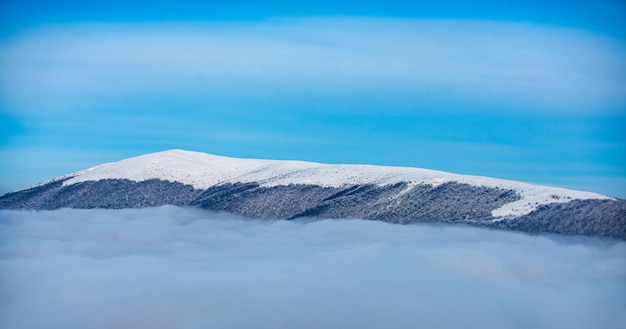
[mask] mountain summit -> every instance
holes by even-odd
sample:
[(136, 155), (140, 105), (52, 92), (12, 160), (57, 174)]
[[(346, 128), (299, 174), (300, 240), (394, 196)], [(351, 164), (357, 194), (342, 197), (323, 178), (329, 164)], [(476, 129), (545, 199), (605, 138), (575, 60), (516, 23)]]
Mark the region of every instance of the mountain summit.
[(626, 200), (616, 199), (599, 194), (478, 176), (461, 175), (417, 168), (362, 165), (335, 165), (298, 161), (266, 160), (233, 158), (180, 150), (172, 150), (130, 158), (117, 162), (104, 164), (44, 182), (28, 189), (0, 196), (0, 209), (108, 208), (136, 208), (166, 205), (193, 206), (215, 211), (224, 211), (255, 218), (291, 219), (302, 217), (329, 218), (359, 218), (398, 223), (427, 222), (459, 223), (532, 232), (591, 235), (626, 239)]

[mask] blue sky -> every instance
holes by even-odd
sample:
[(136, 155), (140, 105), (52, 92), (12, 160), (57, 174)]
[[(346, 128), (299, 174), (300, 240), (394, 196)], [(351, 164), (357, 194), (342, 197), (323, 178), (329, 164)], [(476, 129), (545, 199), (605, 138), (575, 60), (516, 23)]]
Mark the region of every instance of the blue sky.
[(38, 182), (104, 162), (175, 147), (229, 156), (424, 167), (468, 174), (484, 175), (575, 188), (626, 197), (626, 6), (623, 1), (461, 1), (407, 4), (403, 1), (318, 1), (312, 4), (281, 1), (249, 2), (172, 1), (30, 1), (4, 0), (0, 5), (0, 193), (22, 188)]

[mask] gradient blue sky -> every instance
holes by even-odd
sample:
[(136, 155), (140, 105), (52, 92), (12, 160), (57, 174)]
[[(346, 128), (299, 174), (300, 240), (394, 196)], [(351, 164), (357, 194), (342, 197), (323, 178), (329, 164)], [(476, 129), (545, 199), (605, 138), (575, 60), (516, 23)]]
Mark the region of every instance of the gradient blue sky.
[(23, 188), (37, 182), (105, 162), (176, 147), (228, 156), (425, 167), (460, 173), (491, 176), (589, 190), (626, 198), (626, 3), (614, 0), (584, 1), (439, 1), (435, 3), (395, 1), (317, 1), (309, 4), (286, 1), (243, 2), (179, 1), (52, 1), (6, 0), (0, 1), (0, 193)]

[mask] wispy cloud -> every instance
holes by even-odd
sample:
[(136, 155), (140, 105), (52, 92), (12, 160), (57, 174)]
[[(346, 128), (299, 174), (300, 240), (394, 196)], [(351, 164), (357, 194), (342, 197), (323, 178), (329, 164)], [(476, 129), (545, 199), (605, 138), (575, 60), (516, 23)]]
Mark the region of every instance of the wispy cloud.
[(41, 28), (4, 40), (1, 47), (2, 91), (4, 98), (21, 110), (35, 108), (45, 99), (46, 109), (57, 108), (87, 107), (97, 102), (111, 102), (113, 98), (162, 92), (195, 95), (209, 91), (245, 93), (292, 91), (394, 94), (406, 96), (416, 93), (436, 98), (507, 100), (512, 106), (594, 111), (623, 103), (626, 98), (626, 46), (624, 42), (574, 30), (526, 24), (472, 21), (442, 21), (365, 18), (316, 18), (247, 23), (211, 24), (79, 25)]
[(553, 238), (449, 226), (395, 225), (378, 222), (351, 220), (330, 220), (314, 222), (258, 221), (182, 208), (165, 207), (139, 210), (65, 210), (37, 212), (0, 211), (0, 326), (10, 328), (208, 328), (381, 328), (449, 327), (463, 328), (616, 328), (625, 321), (626, 244), (587, 239)]

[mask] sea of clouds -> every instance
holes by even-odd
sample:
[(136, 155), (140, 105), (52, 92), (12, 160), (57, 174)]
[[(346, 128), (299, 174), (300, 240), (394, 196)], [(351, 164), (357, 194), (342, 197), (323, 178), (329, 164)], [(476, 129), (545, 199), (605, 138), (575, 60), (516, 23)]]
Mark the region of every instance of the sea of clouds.
[(457, 226), (399, 225), (363, 220), (285, 221), (261, 221), (179, 207), (163, 207), (137, 210), (102, 210), (0, 211), (0, 328), (11, 328), (385, 328), (617, 328), (626, 323), (626, 243), (591, 239), (538, 236)]

